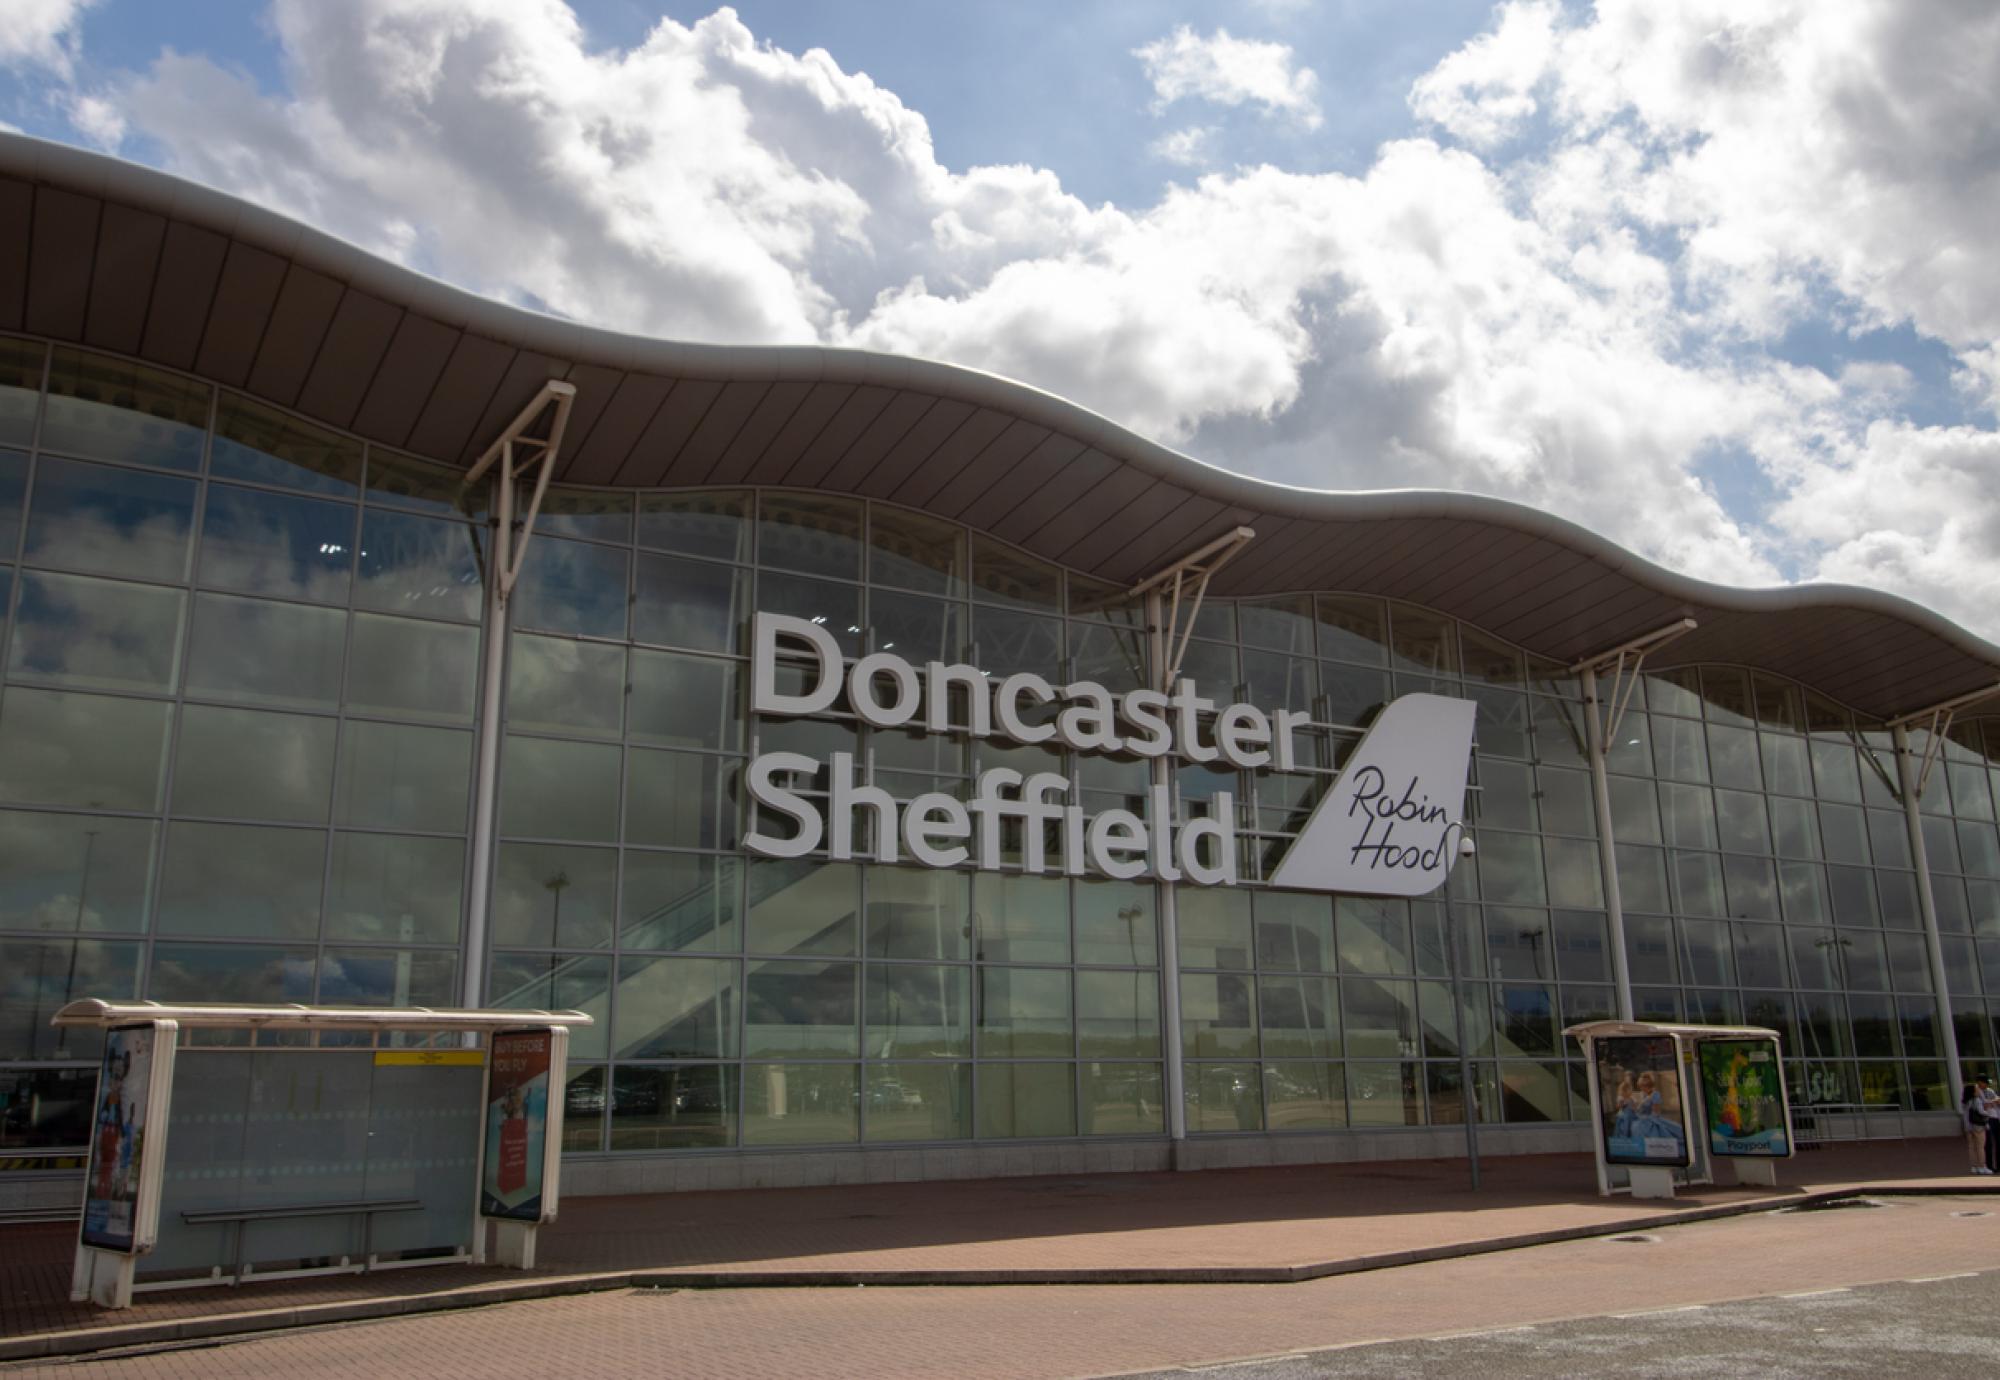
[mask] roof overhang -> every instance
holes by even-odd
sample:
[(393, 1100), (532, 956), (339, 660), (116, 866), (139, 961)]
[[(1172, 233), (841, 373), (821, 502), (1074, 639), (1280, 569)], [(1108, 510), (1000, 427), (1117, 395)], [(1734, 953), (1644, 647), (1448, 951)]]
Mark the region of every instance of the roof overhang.
[(53, 1027), (106, 1028), (173, 1019), (183, 1028), (378, 1031), (487, 1031), (537, 1026), (588, 1027), (595, 1018), (581, 1012), (502, 1009), (438, 1009), (422, 1007), (366, 1008), (297, 1005), (166, 1004), (149, 1001), (113, 1002), (93, 998), (69, 1002), (50, 1019)]
[(1215, 576), (1210, 593), (1224, 598), (1324, 589), (1379, 594), (1431, 606), (1563, 665), (1685, 616), (1700, 624), (1653, 663), (1733, 662), (1794, 677), (1877, 719), (1989, 686), (2000, 671), (2000, 649), (1907, 599), (1851, 586), (1732, 589), (1669, 572), (1572, 523), (1532, 508), (1476, 494), (1411, 490), (1337, 494), (1265, 482), (1187, 457), (1054, 395), (971, 369), (856, 350), (705, 345), (640, 338), (544, 316), (452, 288), (245, 201), (136, 164), (19, 135), (0, 134), (0, 327), (114, 352), (207, 378), (381, 444), (466, 467), (552, 377), (578, 389), (556, 483), (633, 487), (787, 486), (863, 495), (960, 520), (1043, 557), (1123, 587), (1238, 526), (1260, 536)]

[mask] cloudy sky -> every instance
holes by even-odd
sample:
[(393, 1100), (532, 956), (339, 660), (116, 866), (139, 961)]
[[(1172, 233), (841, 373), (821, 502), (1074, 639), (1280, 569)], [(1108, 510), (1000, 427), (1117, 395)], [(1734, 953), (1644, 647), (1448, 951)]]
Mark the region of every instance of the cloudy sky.
[(1039, 384), (1208, 461), (1272, 479), (1323, 488), (1449, 487), (1497, 494), (1561, 513), (1676, 569), (1737, 585), (1837, 579), (1901, 592), (2000, 638), (2000, 7), (1991, 0), (1507, 0), (1286, 0), (961, 6), (926, 0), (747, 0), (732, 10), (644, 0), (0, 0), (0, 120), (42, 136), (103, 148), (247, 196), (467, 288), (595, 324), (688, 340), (848, 344), (947, 359)]

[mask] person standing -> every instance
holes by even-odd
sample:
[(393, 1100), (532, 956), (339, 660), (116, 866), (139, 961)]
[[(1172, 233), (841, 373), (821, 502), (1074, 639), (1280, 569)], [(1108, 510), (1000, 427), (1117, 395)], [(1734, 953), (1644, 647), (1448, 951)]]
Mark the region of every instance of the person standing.
[(2000, 1133), (2000, 1097), (2000, 1090), (1996, 1090), (1988, 1075), (1978, 1074), (1974, 1080), (1982, 1110), (1986, 1118), (1986, 1165), (1989, 1173), (2000, 1173)]
[(1986, 1143), (1988, 1139), (1987, 1118), (1978, 1088), (1968, 1083), (1963, 1089), (1961, 1106), (1970, 1173), (1976, 1175), (1989, 1175), (1993, 1172), (1986, 1163)]

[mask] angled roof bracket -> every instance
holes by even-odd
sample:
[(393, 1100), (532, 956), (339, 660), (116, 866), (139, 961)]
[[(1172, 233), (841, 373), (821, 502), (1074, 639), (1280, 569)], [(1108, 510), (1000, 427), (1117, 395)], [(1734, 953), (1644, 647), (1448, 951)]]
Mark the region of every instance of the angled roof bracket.
[[(1163, 691), (1170, 691), (1177, 678), (1211, 576), (1231, 560), (1255, 535), (1254, 529), (1240, 525), (1138, 583), (1127, 592), (1134, 597), (1152, 594), (1171, 581), (1171, 595), (1165, 623), (1165, 641), (1168, 654), (1159, 685)], [(1185, 627), (1181, 626), (1180, 612), (1184, 590), (1190, 590), (1189, 610)]]
[[(1604, 742), (1614, 741), (1637, 684), (1646, 656), (1698, 627), (1698, 621), (1691, 617), (1684, 618), (1602, 652), (1575, 662), (1567, 669), (1570, 674), (1609, 672), (1610, 692), (1605, 698), (1607, 715), (1603, 723)], [(1597, 713), (1596, 707), (1587, 706), (1588, 712)]]
[[(497, 464), (496, 539), (489, 577), (497, 579), (498, 600), (504, 605), (517, 583), (538, 512), (546, 495), (576, 395), (576, 386), (563, 380), (549, 379), (471, 468), (460, 484), (465, 492)], [(535, 468), (535, 485), (515, 541), (515, 485), (530, 465)], [(553, 413), (545, 438), (525, 434), (551, 408)], [(516, 447), (533, 451), (520, 469), (516, 469)]]
[[(2000, 682), (1952, 698), (1929, 707), (1902, 715), (1888, 721), (1890, 729), (1920, 727), (1926, 731), (1926, 740), (1917, 776), (1916, 795), (1920, 800), (1924, 794), (1932, 771), (1942, 754), (1942, 746), (1957, 711), (2000, 693)], [(1884, 770), (1876, 763), (1878, 774)], [(1892, 792), (1901, 797), (1892, 784)], [(1873, 753), (1865, 753), (1872, 761)]]

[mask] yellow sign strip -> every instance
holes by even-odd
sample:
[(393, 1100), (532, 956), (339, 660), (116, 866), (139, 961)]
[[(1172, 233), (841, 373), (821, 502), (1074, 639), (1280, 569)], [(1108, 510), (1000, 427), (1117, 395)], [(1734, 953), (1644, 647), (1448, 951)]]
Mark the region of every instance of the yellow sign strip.
[(481, 1066), (485, 1060), (484, 1050), (383, 1050), (375, 1052), (374, 1061), (375, 1066)]

